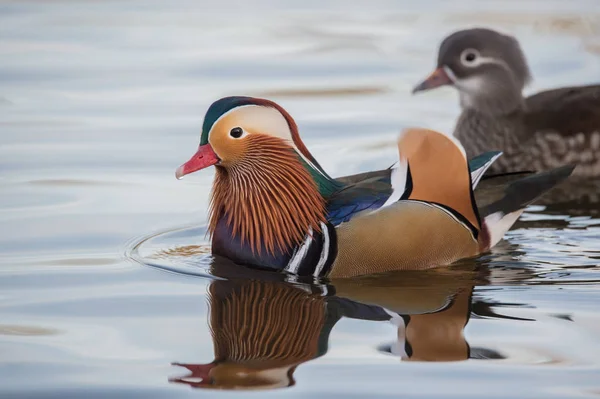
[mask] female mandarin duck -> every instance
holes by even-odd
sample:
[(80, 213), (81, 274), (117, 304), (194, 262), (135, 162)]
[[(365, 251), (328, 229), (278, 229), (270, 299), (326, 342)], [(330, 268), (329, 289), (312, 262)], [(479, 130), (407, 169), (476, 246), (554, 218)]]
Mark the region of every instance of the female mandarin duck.
[[(398, 142), (400, 161), (394, 169), (335, 180), (323, 170), (300, 139), (294, 120), (282, 107), (268, 100), (246, 97), (227, 97), (212, 103), (205, 116), (199, 150), (190, 160), (177, 169), (177, 178), (215, 164), (216, 172), (212, 195), (208, 230), (212, 237), (212, 253), (252, 267), (282, 270), (292, 274), (336, 278), (398, 270), (425, 269), (448, 264), (486, 251), (499, 241), (527, 204), (570, 174), (573, 168), (567, 167), (518, 180), (503, 190), (501, 198), (488, 203), (480, 212), (475, 205), (471, 176), (464, 150), (453, 139), (433, 131), (414, 129), (404, 132)], [(475, 182), (497, 156), (493, 153), (473, 175)]]
[(523, 96), (522, 91), (531, 78), (526, 59), (516, 39), (489, 29), (475, 28), (456, 32), (444, 39), (439, 48), (436, 70), (423, 82), (414, 88), (413, 93), (450, 84), (458, 90), (463, 111), (457, 122), (454, 134), (466, 148), (467, 155), (471, 156), (490, 149), (503, 151), (504, 156), (490, 168), (491, 172), (500, 173), (524, 170), (544, 170), (566, 164), (578, 164), (573, 174), (582, 177), (600, 177), (600, 85), (561, 88), (542, 92), (528, 97)]

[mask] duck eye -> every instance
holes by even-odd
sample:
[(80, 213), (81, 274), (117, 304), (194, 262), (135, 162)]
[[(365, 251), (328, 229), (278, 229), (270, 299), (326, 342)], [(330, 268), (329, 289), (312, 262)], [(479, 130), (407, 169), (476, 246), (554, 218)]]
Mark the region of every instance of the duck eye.
[(234, 138), (240, 138), (243, 134), (244, 133), (242, 128), (240, 127), (233, 127), (230, 132), (230, 136)]
[(477, 63), (477, 59), (479, 55), (478, 51), (473, 49), (466, 49), (461, 55), (461, 60), (464, 65), (469, 66), (473, 66)]

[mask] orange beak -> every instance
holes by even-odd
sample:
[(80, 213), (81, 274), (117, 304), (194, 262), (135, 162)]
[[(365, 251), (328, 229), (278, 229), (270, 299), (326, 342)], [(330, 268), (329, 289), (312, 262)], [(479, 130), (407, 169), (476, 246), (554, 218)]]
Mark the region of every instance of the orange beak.
[(186, 175), (194, 172), (208, 167), (216, 164), (220, 161), (218, 157), (212, 148), (210, 144), (200, 145), (197, 152), (191, 158), (191, 159), (179, 167), (176, 171), (176, 178), (179, 179)]
[(452, 81), (443, 67), (435, 69), (423, 82), (413, 88), (412, 93), (428, 90), (439, 87), (445, 85), (449, 85), (453, 83)]

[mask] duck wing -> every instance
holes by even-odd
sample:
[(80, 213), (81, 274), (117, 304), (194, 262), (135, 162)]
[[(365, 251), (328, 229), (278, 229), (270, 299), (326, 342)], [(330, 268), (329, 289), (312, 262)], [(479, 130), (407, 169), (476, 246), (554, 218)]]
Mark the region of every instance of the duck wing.
[(574, 173), (579, 176), (586, 177), (595, 177), (600, 176), (600, 85), (590, 86), (565, 88), (541, 92), (526, 99), (526, 111), (524, 115), (524, 142), (533, 157), (542, 157), (547, 168), (556, 167), (567, 164), (577, 164), (578, 166)]
[(479, 218), (472, 194), (471, 179), (464, 151), (455, 140), (440, 133), (419, 129), (412, 129), (403, 133), (398, 143), (400, 159), (400, 166), (397, 170), (405, 173), (405, 178), (395, 182), (404, 181), (404, 186), (394, 184), (394, 189), (403, 191), (401, 199), (373, 212), (363, 213), (340, 225), (336, 228), (338, 247), (337, 257), (332, 267), (330, 277), (345, 277), (397, 270), (425, 269), (451, 263), (459, 259), (475, 255), (479, 252), (478, 236), (480, 227)]
[(598, 135), (598, 142), (597, 149), (600, 150), (600, 85), (563, 88), (541, 92), (526, 98), (526, 109), (525, 122), (529, 132), (552, 132), (564, 137), (574, 136), (579, 134), (590, 135), (594, 133)]
[(391, 184), (391, 174), (393, 165), (386, 169), (361, 173), (358, 174), (345, 176), (336, 178), (337, 181), (345, 185), (352, 185), (367, 180), (373, 179), (377, 180)]
[(330, 196), (327, 203), (328, 221), (335, 226), (348, 221), (361, 212), (368, 210), (374, 210), (379, 208), (384, 205), (392, 193), (392, 187), (389, 181), (389, 177), (383, 177), (375, 172), (372, 177), (368, 177), (355, 183), (347, 185), (342, 189)]
[[(336, 178), (338, 182), (344, 184), (344, 188), (328, 198), (328, 220), (335, 226), (348, 221), (362, 211), (378, 209), (386, 204), (394, 191), (392, 187), (392, 175), (395, 171), (398, 163), (386, 169), (368, 172)], [(468, 163), (473, 187), (476, 187), (486, 171), (502, 153), (498, 151), (489, 151), (473, 158)], [(400, 199), (405, 192), (395, 194)]]

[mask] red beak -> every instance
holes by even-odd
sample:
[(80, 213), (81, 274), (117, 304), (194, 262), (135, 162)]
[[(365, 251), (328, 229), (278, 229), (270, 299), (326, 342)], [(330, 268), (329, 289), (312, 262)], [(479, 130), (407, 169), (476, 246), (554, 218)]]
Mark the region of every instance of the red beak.
[(197, 152), (191, 158), (191, 159), (179, 167), (176, 171), (176, 178), (179, 179), (186, 175), (213, 165), (217, 164), (220, 160), (212, 148), (210, 144), (200, 145)]
[(439, 67), (422, 82), (418, 85), (414, 87), (412, 92), (413, 94), (417, 92), (431, 89), (446, 85), (452, 84), (453, 82), (443, 67)]
[[(211, 384), (210, 377), (210, 373), (211, 369), (217, 365), (216, 362), (206, 364), (190, 364), (172, 363), (172, 365), (187, 368), (191, 373), (188, 375), (183, 377), (177, 378), (170, 378), (168, 382), (186, 384), (196, 388), (203, 387), (207, 386)], [(201, 378), (201, 381), (196, 381)]]

